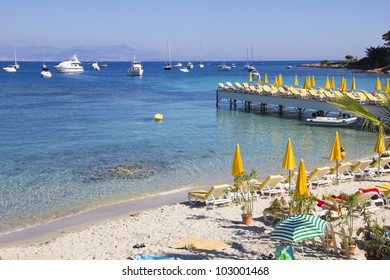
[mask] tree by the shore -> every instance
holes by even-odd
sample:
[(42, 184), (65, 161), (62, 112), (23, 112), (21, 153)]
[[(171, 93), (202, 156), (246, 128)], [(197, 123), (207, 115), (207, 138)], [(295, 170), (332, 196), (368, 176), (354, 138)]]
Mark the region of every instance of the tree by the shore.
[(349, 54), (345, 56), (346, 60), (338, 61), (333, 61), (325, 60), (320, 63), (321, 67), (338, 68), (345, 68), (358, 69), (367, 71), (372, 72), (381, 72), (390, 74), (390, 31), (389, 31), (382, 35), (382, 38), (385, 42), (383, 46), (379, 46), (375, 47), (371, 46), (366, 48), (366, 56), (359, 60), (354, 56)]

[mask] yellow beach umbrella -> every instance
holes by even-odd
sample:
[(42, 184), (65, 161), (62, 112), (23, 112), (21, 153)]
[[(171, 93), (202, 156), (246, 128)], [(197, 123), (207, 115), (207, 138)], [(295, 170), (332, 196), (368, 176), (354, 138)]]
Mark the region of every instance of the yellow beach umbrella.
[(294, 81), (294, 86), (298, 86), (299, 84), (298, 80), (298, 76), (296, 75), (295, 74)]
[(301, 159), (298, 171), (297, 180), (295, 189), (297, 193), (301, 195), (308, 194), (309, 191), (307, 185), (307, 179), (305, 167), (303, 159)]
[(293, 170), (296, 166), (296, 164), (294, 156), (291, 142), (290, 137), (288, 140), (286, 149), (284, 157), (282, 164), (282, 168), (289, 171), (289, 191), (291, 191), (291, 181), (290, 183), (291, 177), (291, 170)]
[(278, 79), (278, 86), (280, 86), (284, 83), (283, 82), (282, 74), (279, 74)]
[(311, 83), (311, 79), (310, 76), (307, 76), (307, 88), (311, 88), (312, 87)]
[(339, 88), (340, 91), (342, 91), (343, 87), (344, 78), (342, 77)]
[(346, 84), (346, 80), (343, 76), (340, 84), (340, 91), (342, 92), (346, 92), (347, 89)]
[(378, 175), (379, 177), (380, 167), (380, 159), (381, 159), (380, 155), (386, 153), (386, 150), (384, 136), (379, 131), (378, 134), (374, 151), (379, 154), (378, 163)]
[(351, 85), (351, 89), (352, 91), (356, 89), (356, 84), (355, 77), (353, 77), (352, 80)]
[(267, 84), (269, 82), (267, 73), (265, 73), (264, 76), (264, 83)]
[(380, 91), (382, 89), (380, 79), (381, 78), (377, 77), (375, 86), (375, 90)]
[(312, 87), (316, 86), (315, 79), (314, 75), (312, 75), (311, 80), (311, 85)]
[(328, 76), (327, 75), (324, 87), (326, 89), (330, 89), (331, 88)]
[(234, 156), (232, 164), (232, 176), (240, 175), (240, 174), (244, 173), (244, 169), (241, 158), (239, 143), (238, 145), (237, 143)]
[(390, 93), (390, 80), (388, 79), (386, 80), (385, 93)]
[(248, 79), (251, 83), (252, 81), (252, 73), (249, 73), (249, 78)]
[(279, 77), (275, 76), (273, 85), (276, 87), (278, 87), (278, 78)]
[(384, 92), (386, 93), (390, 93), (390, 81), (388, 78), (386, 81)]
[(338, 161), (341, 161), (343, 157), (342, 157), (340, 144), (338, 132), (336, 132), (333, 145), (329, 159), (332, 160), (336, 161), (336, 185), (338, 185)]
[(261, 82), (260, 73), (257, 77), (257, 84), (260, 85), (261, 85)]
[(335, 81), (333, 76), (331, 79), (330, 88), (333, 89), (335, 88)]

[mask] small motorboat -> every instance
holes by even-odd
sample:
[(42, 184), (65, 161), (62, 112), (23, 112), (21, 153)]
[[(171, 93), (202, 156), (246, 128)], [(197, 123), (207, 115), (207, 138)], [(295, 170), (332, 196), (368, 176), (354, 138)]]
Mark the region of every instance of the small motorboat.
[(94, 62), (94, 64), (93, 62), (91, 66), (93, 70), (99, 71), (100, 69), (100, 67), (97, 62)]
[(218, 68), (219, 71), (230, 71), (231, 69), (231, 67), (226, 65), (224, 62), (223, 64), (219, 65)]
[(314, 117), (312, 118), (307, 118), (306, 121), (307, 124), (321, 125), (328, 126), (346, 126), (354, 124), (358, 121), (358, 118), (356, 117), (343, 118), (329, 117)]
[(53, 76), (52, 75), (49, 68), (44, 64), (43, 63), (41, 74), (40, 72), (41, 76), (41, 77), (45, 78), (49, 78)]
[(8, 65), (10, 66), (3, 67), (3, 70), (6, 72), (11, 72), (9, 73), (13, 72), (16, 72), (17, 69), (13, 66), (15, 65)]
[(187, 69), (193, 69), (193, 67), (194, 67), (192, 62), (188, 62), (187, 65)]
[(189, 71), (189, 69), (185, 68), (181, 68), (179, 69), (181, 72), (188, 73)]

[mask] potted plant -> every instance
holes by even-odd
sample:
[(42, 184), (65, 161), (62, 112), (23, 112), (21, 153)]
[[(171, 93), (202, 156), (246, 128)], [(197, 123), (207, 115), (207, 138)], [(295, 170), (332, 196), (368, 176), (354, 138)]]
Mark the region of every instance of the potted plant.
[(350, 254), (355, 254), (357, 247), (355, 240), (353, 236), (354, 230), (354, 217), (353, 212), (358, 208), (358, 202), (356, 196), (352, 194), (353, 195), (344, 195), (342, 207), (344, 207), (348, 210), (346, 212), (340, 211), (340, 215), (341, 221), (339, 224), (340, 225), (343, 239), (340, 245), (342, 249), (346, 249), (347, 245)]
[(234, 179), (235, 185), (237, 189), (237, 201), (241, 206), (243, 223), (250, 225), (252, 224), (252, 218), (254, 205), (254, 201), (256, 196), (257, 189), (255, 185), (254, 179), (256, 178), (257, 174), (255, 170), (252, 170), (250, 174), (243, 173), (236, 175)]
[(390, 245), (387, 240), (386, 231), (383, 227), (380, 226), (376, 220), (374, 220), (369, 216), (364, 213), (364, 219), (366, 223), (366, 226), (358, 230), (357, 234), (363, 233), (365, 256), (367, 260), (378, 260), (382, 259), (385, 254), (390, 252)]

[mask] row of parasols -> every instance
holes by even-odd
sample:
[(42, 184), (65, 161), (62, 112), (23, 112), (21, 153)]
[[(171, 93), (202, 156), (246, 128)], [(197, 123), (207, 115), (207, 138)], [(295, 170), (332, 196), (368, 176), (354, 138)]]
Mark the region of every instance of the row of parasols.
[[(386, 79), (382, 88), (382, 82), (379, 77), (377, 77), (374, 88), (377, 91), (382, 91), (382, 89), (386, 93), (390, 93), (390, 79)], [(314, 75), (310, 76), (306, 76), (303, 83), (302, 87), (305, 89), (309, 89), (316, 86), (316, 83)], [(327, 75), (324, 86), (325, 89), (335, 89), (335, 81), (334, 77), (329, 78)], [(279, 76), (275, 76), (273, 85), (278, 87), (283, 85), (283, 79), (282, 74), (277, 75)], [(345, 77), (342, 77), (339, 88), (338, 89), (342, 92), (347, 92), (347, 81)], [(350, 89), (352, 91), (356, 89), (356, 81), (355, 77), (352, 77)], [(294, 86), (299, 86), (298, 75), (294, 75)], [(267, 84), (269, 81), (268, 76), (265, 72), (263, 79), (264, 84)], [(261, 84), (261, 80), (260, 75), (257, 75), (257, 84)], [(251, 82), (253, 81), (252, 72), (249, 75), (249, 81)]]
[[(312, 215), (304, 214), (295, 214), (297, 215), (289, 216), (279, 221), (274, 230), (271, 234), (270, 238), (274, 240), (278, 240), (290, 242), (298, 242), (312, 238), (323, 236), (327, 222), (324, 220)], [(298, 175), (296, 183), (295, 191), (301, 195), (308, 194), (309, 192), (306, 175), (306, 172), (303, 159), (301, 159), (298, 171)], [(286, 150), (282, 164), (282, 168), (289, 171), (289, 176), (291, 171), (296, 167), (295, 159), (292, 147), (291, 139), (288, 139)], [(232, 177), (244, 173), (244, 169), (241, 157), (239, 144), (237, 143), (233, 159), (232, 168)], [(336, 162), (336, 169), (339, 163), (343, 158), (341, 150), (339, 136), (337, 132), (336, 132), (332, 148), (329, 159)], [(379, 132), (374, 150), (377, 154), (384, 154), (386, 151), (384, 136)], [(336, 183), (338, 185), (338, 171), (336, 171)], [(379, 173), (380, 163), (378, 166), (378, 175)], [(289, 187), (291, 183), (289, 182)]]

